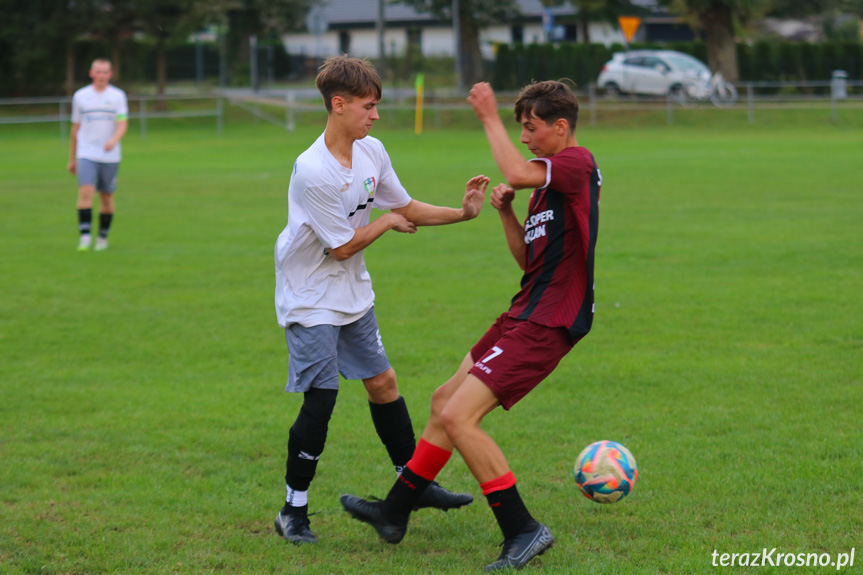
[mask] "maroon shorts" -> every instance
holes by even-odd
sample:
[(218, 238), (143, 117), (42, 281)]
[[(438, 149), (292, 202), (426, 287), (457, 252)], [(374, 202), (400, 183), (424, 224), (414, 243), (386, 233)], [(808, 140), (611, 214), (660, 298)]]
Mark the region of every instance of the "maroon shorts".
[(553, 371), (560, 361), (572, 348), (574, 344), (567, 330), (561, 327), (548, 327), (529, 321), (512, 318), (505, 311), (471, 350), (471, 356), (475, 363), (469, 372), (490, 388), (505, 410), (509, 409), (535, 387)]

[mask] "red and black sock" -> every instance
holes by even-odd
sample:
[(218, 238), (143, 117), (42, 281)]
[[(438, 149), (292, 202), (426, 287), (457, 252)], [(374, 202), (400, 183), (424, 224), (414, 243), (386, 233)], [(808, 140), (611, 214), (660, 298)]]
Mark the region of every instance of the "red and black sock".
[(405, 522), (422, 494), (428, 487), (451, 457), (452, 453), (428, 442), (421, 438), (411, 459), (405, 466), (402, 472), (389, 492), (385, 501), (385, 514), (389, 517), (400, 522)]
[(521, 533), (527, 532), (536, 528), (537, 522), (530, 514), (521, 498), (516, 486), (516, 480), (514, 474), (510, 471), (505, 475), (480, 485), (494, 514), (505, 539), (509, 539)]

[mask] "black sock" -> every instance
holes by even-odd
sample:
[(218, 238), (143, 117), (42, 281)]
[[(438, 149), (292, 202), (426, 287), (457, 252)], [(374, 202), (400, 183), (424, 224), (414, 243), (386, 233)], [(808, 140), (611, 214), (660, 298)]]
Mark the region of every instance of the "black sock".
[(107, 238), (110, 228), (112, 220), (113, 214), (111, 213), (100, 213), (100, 220), (99, 237), (103, 238)]
[(281, 512), (285, 515), (292, 514), (308, 515), (308, 505), (301, 506), (297, 507), (291, 506), (286, 502), (283, 507)]
[(509, 539), (521, 533), (533, 530), (537, 527), (537, 522), (531, 515), (524, 504), (515, 485), (511, 487), (490, 493), (486, 496), (488, 503), (492, 510), (503, 534), (505, 539)]
[(385, 447), (393, 464), (397, 469), (401, 470), (411, 458), (416, 447), (415, 437), (411, 421), (404, 398), (400, 396), (397, 400), (386, 404), (377, 404), (369, 402), (370, 411), (376, 431)]
[(285, 483), (296, 491), (307, 491), (315, 474), (318, 461), (324, 449), (328, 430), (328, 426), (337, 398), (337, 390), (313, 388), (304, 393), (304, 401), (296, 420), (289, 432), (287, 451)]
[(417, 475), (409, 467), (405, 467), (388, 494), (384, 504), (384, 512), (387, 517), (400, 523), (406, 522), (418, 499), (429, 485), (431, 481)]
[(79, 233), (82, 235), (91, 234), (92, 216), (92, 209), (88, 208), (86, 209), (78, 209)]

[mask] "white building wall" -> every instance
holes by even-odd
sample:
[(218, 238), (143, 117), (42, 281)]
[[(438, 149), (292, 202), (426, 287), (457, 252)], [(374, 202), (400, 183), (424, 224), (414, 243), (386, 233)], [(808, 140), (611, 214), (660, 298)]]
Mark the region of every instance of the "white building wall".
[[(329, 31), (322, 35), (319, 44), (316, 36), (306, 33), (291, 33), (281, 37), (288, 54), (328, 57), (339, 53), (339, 31)], [(421, 43), (424, 56), (452, 56), (454, 51), (452, 29), (445, 26), (422, 27)], [(350, 37), (350, 52), (353, 56), (375, 58), (379, 57), (377, 32), (372, 28), (348, 30)], [(483, 30), (480, 37), (482, 55), (486, 59), (493, 59), (493, 44), (512, 42), (511, 25), (495, 25)], [(385, 49), (388, 56), (403, 56), (407, 48), (407, 29), (403, 27), (386, 27), (385, 32)], [(590, 29), (591, 41), (608, 45), (615, 43), (624, 43), (625, 39), (621, 31), (606, 23), (593, 23)], [(523, 37), (526, 44), (545, 42), (545, 34), (540, 23), (523, 25)]]

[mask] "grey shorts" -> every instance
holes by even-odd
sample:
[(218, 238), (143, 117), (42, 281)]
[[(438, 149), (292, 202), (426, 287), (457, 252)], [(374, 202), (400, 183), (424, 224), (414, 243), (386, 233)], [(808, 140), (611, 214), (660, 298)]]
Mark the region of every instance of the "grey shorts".
[(97, 162), (83, 158), (76, 159), (76, 171), (78, 178), (78, 183), (79, 187), (87, 185), (94, 186), (96, 190), (102, 193), (114, 193), (119, 166), (119, 163), (107, 163)]
[(340, 373), (345, 379), (363, 380), (376, 376), (391, 368), (383, 345), (373, 307), (360, 319), (344, 326), (322, 325), (307, 327), (294, 323), (285, 329), (287, 345), (290, 354), (288, 380), (285, 391), (299, 393), (315, 388), (338, 390)]

